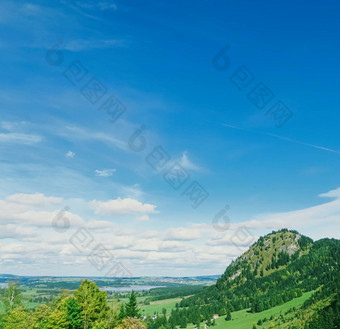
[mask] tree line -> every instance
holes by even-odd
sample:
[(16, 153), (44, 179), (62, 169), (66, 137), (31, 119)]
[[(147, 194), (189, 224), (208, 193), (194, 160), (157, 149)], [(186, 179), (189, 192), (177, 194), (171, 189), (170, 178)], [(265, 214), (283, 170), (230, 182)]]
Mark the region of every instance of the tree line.
[(77, 290), (72, 295), (68, 292), (63, 292), (54, 301), (49, 304), (42, 304), (32, 310), (26, 310), (22, 304), (22, 294), (17, 283), (10, 283), (2, 299), (4, 303), (6, 312), (0, 319), (0, 329), (111, 329), (115, 328), (120, 329), (126, 329), (130, 328), (139, 329), (146, 329), (145, 323), (139, 318), (140, 314), (137, 305), (136, 296), (134, 292), (131, 293), (128, 304), (119, 306), (118, 300), (113, 300), (110, 305), (107, 300), (106, 292), (100, 290), (95, 283), (88, 280), (83, 280)]

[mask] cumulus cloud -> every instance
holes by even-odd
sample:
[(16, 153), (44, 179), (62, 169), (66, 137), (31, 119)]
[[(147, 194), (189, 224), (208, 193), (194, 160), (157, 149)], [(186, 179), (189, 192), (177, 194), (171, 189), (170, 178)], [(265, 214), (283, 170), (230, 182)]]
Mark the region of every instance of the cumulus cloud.
[(156, 206), (151, 204), (144, 204), (134, 199), (128, 198), (123, 199), (119, 198), (114, 200), (110, 200), (105, 202), (94, 200), (90, 202), (90, 207), (94, 210), (95, 214), (100, 215), (106, 216), (117, 215), (140, 214), (149, 214), (156, 213)]
[(109, 221), (101, 220), (97, 220), (93, 219), (86, 224), (87, 228), (94, 230), (96, 230), (106, 232), (109, 230), (116, 229), (116, 224), (113, 223)]
[(137, 220), (142, 221), (149, 221), (150, 219), (151, 218), (147, 215), (143, 215), (139, 217), (137, 217)]
[[(8, 197), (4, 200), (0, 200), (0, 224), (14, 224), (30, 226), (47, 227), (51, 227), (54, 220), (60, 216), (60, 210), (48, 211), (42, 211), (34, 209), (43, 206), (52, 206), (60, 204), (63, 199), (55, 197), (47, 197), (39, 192), (35, 194), (15, 194)], [(70, 225), (82, 225), (84, 221), (79, 215), (67, 211), (63, 211), (63, 216), (68, 219)]]
[(20, 240), (27, 240), (36, 236), (36, 233), (30, 228), (26, 228), (19, 225), (13, 224), (8, 224), (4, 225), (0, 225), (0, 238), (4, 239), (7, 238), (15, 239)]
[[(66, 217), (77, 216), (79, 225), (88, 229), (94, 238), (92, 248), (101, 242), (118, 260), (129, 263), (129, 269), (136, 275), (153, 273), (157, 275), (185, 275), (197, 273), (204, 274), (220, 274), (230, 262), (244, 252), (261, 235), (266, 234), (272, 230), (285, 227), (296, 229), (315, 239), (317, 234), (335, 238), (339, 231), (340, 201), (340, 188), (319, 195), (323, 203), (304, 209), (278, 213), (256, 215), (250, 220), (237, 223), (232, 220), (225, 230), (216, 230), (209, 219), (204, 223), (192, 223), (187, 226), (168, 225), (164, 229), (147, 223), (136, 223), (132, 226), (129, 222), (117, 224), (107, 220), (92, 219), (86, 222), (78, 215), (65, 212)], [(43, 261), (48, 268), (55, 265), (57, 269), (61, 268), (64, 275), (69, 273), (78, 274), (90, 273), (97, 274), (88, 262), (83, 253), (76, 250), (69, 240), (76, 230), (73, 226), (67, 233), (59, 234), (49, 227), (51, 220), (59, 211), (43, 212), (31, 208), (42, 203), (24, 197), (10, 196), (4, 200), (0, 200), (0, 237), (6, 239), (7, 249), (0, 245), (0, 265), (7, 271), (15, 272), (14, 268), (30, 269), (36, 266), (37, 270)], [(94, 210), (101, 214), (134, 214), (141, 218), (156, 212), (154, 205), (141, 203), (135, 199), (119, 199), (103, 202), (95, 200), (90, 203)], [(22, 265), (15, 267), (3, 264), (27, 264), (26, 268)], [(311, 234), (313, 227), (318, 229), (315, 234)], [(78, 273), (72, 272), (76, 263)], [(54, 206), (53, 199), (47, 199), (47, 203), (51, 201)]]
[(62, 198), (54, 197), (48, 197), (41, 193), (27, 194), (22, 193), (19, 193), (8, 196), (5, 200), (8, 202), (34, 206), (43, 206), (59, 204), (64, 200)]
[(172, 240), (187, 241), (199, 239), (201, 236), (201, 231), (196, 228), (189, 228), (180, 227), (176, 228), (172, 228), (167, 231), (165, 238), (165, 240)]

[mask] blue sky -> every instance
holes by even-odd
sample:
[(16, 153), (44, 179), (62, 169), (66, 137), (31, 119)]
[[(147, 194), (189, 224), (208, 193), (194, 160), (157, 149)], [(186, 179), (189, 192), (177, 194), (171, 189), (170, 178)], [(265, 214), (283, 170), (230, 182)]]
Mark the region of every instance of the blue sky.
[[(193, 275), (221, 273), (227, 264), (242, 251), (237, 245), (247, 248), (245, 241), (232, 242), (239, 227), (246, 227), (255, 238), (281, 226), (296, 229), (314, 238), (338, 237), (340, 208), (339, 176), (340, 154), (339, 105), (339, 3), (308, 1), (199, 1), (142, 1), (2, 1), (0, 20), (2, 32), (0, 60), (2, 71), (0, 82), (1, 123), (0, 128), (0, 199), (2, 225), (0, 272), (23, 274), (78, 275), (102, 275), (88, 262), (86, 252), (76, 253), (70, 245), (70, 236), (81, 227), (85, 227), (136, 275)], [(81, 89), (94, 76), (108, 91), (94, 105), (82, 95)], [(99, 107), (113, 94), (127, 110), (114, 122)], [(164, 175), (177, 162), (189, 178), (175, 191), (164, 179)], [(61, 234), (51, 228), (51, 220), (64, 206), (69, 206), (68, 215), (72, 223), (70, 230)], [(171, 158), (159, 172), (154, 171), (145, 159), (159, 145)], [(210, 195), (195, 208), (185, 193), (195, 181)], [(265, 114), (278, 102), (284, 103), (292, 117), (281, 126), (274, 116)], [(229, 206), (227, 214), (232, 224), (227, 230), (215, 230), (212, 219), (225, 205)], [(76, 60), (88, 73), (77, 85), (71, 84), (65, 77)], [(254, 90), (261, 82), (272, 98), (254, 106)], [(142, 127), (143, 148), (137, 152), (131, 148), (131, 137)], [(235, 80), (242, 75), (241, 67), (249, 73), (242, 91), (236, 87)], [(217, 69), (212, 60), (228, 45), (218, 65), (227, 64), (222, 70)], [(53, 62), (53, 49), (63, 56), (60, 62)], [(71, 265), (75, 262), (80, 266), (76, 269)]]

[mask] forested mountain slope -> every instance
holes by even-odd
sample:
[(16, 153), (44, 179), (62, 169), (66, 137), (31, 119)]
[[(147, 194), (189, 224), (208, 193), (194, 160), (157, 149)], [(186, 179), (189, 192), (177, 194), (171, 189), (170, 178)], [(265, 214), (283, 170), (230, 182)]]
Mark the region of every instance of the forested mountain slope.
[(273, 232), (261, 238), (255, 243), (247, 251), (228, 266), (224, 273), (215, 285), (206, 288), (196, 295), (182, 300), (179, 306), (186, 308), (185, 312), (201, 312), (205, 309), (221, 315), (228, 314), (233, 311), (249, 308), (254, 313), (262, 311), (284, 303), (297, 297), (308, 291), (317, 291), (305, 304), (303, 308), (309, 319), (305, 321), (306, 328), (327, 328), (313, 325), (322, 317), (333, 317), (328, 328), (337, 328), (334, 323), (339, 323), (340, 241), (333, 239), (322, 239), (315, 242), (295, 231), (284, 230)]

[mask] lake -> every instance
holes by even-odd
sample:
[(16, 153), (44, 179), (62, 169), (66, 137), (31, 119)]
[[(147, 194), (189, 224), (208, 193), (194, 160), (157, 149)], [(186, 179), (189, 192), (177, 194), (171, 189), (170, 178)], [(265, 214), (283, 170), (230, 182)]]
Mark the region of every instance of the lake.
[(100, 288), (101, 291), (116, 292), (128, 292), (134, 290), (132, 291), (137, 291), (150, 290), (150, 289), (163, 287), (165, 286), (158, 286), (140, 285), (132, 286), (134, 285), (130, 286), (122, 287), (104, 287)]

